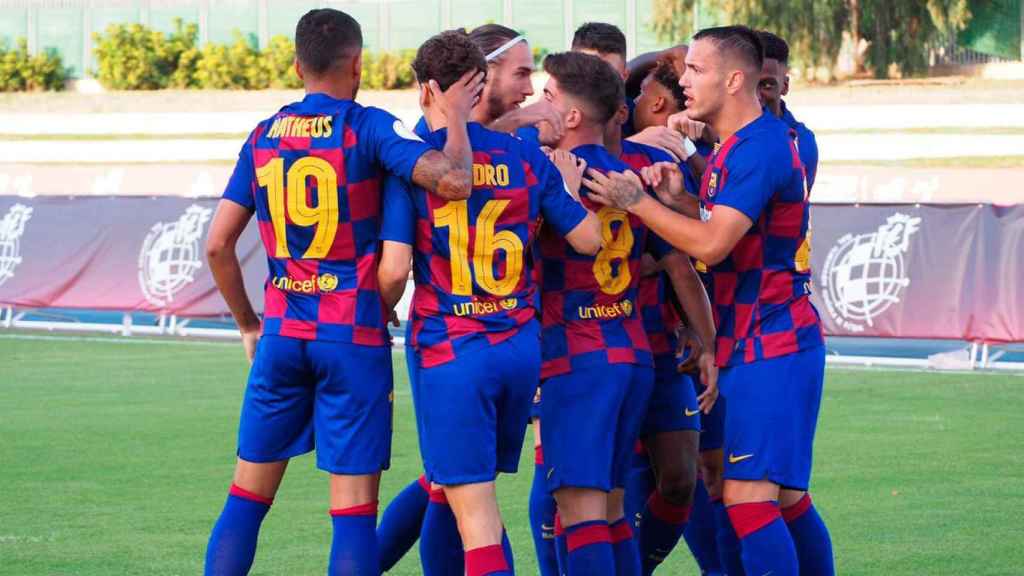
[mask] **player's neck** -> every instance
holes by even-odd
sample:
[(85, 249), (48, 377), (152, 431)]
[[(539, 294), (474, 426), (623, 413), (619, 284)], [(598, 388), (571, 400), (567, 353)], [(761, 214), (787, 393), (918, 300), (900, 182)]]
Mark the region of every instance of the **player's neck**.
[(447, 118), (440, 110), (435, 107), (427, 107), (422, 109), (424, 117), (431, 132), (442, 129), (447, 128)]
[(573, 129), (567, 129), (564, 134), (557, 147), (558, 149), (563, 150), (570, 151), (580, 146), (587, 145), (595, 145), (604, 146), (605, 142), (604, 140), (605, 134), (602, 126), (594, 127), (577, 127)]
[(761, 116), (762, 110), (758, 99), (754, 96), (749, 98), (737, 98), (722, 108), (716, 118), (710, 123), (715, 132), (719, 137), (719, 141), (724, 143), (735, 133)]
[(616, 128), (609, 128), (604, 137), (604, 145), (605, 147), (611, 155), (617, 158), (621, 156), (622, 152), (622, 141), (623, 137), (621, 125)]
[(306, 94), (321, 93), (338, 100), (355, 100), (356, 88), (352, 82), (330, 81), (307, 78), (304, 84)]

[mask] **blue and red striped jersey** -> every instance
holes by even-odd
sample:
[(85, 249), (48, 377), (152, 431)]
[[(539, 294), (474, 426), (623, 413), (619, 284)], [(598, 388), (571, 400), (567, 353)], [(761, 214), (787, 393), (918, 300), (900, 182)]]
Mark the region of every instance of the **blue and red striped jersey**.
[(819, 153), (815, 135), (806, 125), (796, 119), (782, 100), (781, 104), (782, 115), (781, 120), (796, 132), (798, 152), (805, 169), (808, 190), (812, 190), (816, 178)]
[[(671, 249), (650, 233), (641, 220), (622, 210), (597, 204), (590, 199), (584, 188), (580, 190), (583, 204), (598, 215), (602, 227), (603, 247), (595, 257), (578, 253), (563, 239), (546, 227), (541, 231), (539, 244), (542, 261), (542, 379), (570, 372), (575, 362), (598, 360), (610, 363), (652, 364), (650, 345), (637, 309), (640, 262), (649, 242), (651, 250), (659, 259)], [(601, 145), (584, 145), (571, 150), (574, 155), (587, 161), (589, 168), (605, 172), (630, 170), (629, 166), (614, 157)]]
[[(382, 239), (413, 245), (415, 290), (411, 310), (410, 343), (418, 349), (423, 367), (437, 366), (456, 359), (461, 355), (505, 340), (516, 334), (519, 328), (536, 317), (532, 247), (542, 216), (545, 230), (562, 237), (580, 224), (586, 216), (586, 210), (569, 195), (559, 172), (538, 147), (510, 135), (496, 132), (471, 122), (468, 131), (473, 151), (473, 192), (468, 200), (447, 201), (420, 188), (407, 186), (397, 179), (389, 178), (385, 187)], [(427, 143), (443, 148), (448, 133), (443, 128), (426, 136)]]
[(706, 221), (713, 218), (716, 206), (728, 206), (744, 214), (754, 223), (722, 263), (706, 268), (710, 277), (711, 298), (717, 331), (716, 363), (723, 367), (777, 357), (822, 345), (823, 339), (819, 316), (810, 301), (811, 283), (809, 229), (809, 203), (803, 166), (790, 129), (770, 113), (766, 112), (721, 144), (710, 159), (701, 184), (701, 218)]
[[(652, 353), (656, 356), (674, 355), (677, 347), (677, 329), (681, 321), (680, 317), (671, 300), (670, 294), (671, 284), (665, 272), (652, 275), (642, 276), (639, 285), (638, 302), (645, 331), (648, 337)], [(623, 139), (620, 159), (637, 173), (643, 168), (659, 162), (674, 162), (673, 158), (667, 153), (657, 148)], [(684, 184), (689, 192), (696, 194), (698, 190), (690, 170), (683, 161), (679, 166), (684, 176)]]
[(282, 108), (277, 114), (259, 123), (246, 140), (223, 197), (255, 212), (268, 260), (269, 277), (265, 285), (263, 332), (302, 339), (347, 342), (364, 345), (382, 345), (388, 341), (385, 316), (376, 276), (380, 211), (381, 179), (386, 171), (408, 181), (419, 157), (432, 148), (404, 127), (400, 121), (386, 111), (316, 93)]

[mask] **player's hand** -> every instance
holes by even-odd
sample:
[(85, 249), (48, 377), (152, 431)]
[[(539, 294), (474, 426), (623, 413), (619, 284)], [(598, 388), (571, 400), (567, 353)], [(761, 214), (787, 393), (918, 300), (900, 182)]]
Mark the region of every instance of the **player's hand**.
[(471, 109), (479, 101), (484, 85), (484, 72), (472, 68), (446, 90), (442, 91), (436, 80), (430, 80), (428, 86), (433, 98), (439, 103), (442, 111), (448, 120), (454, 122), (465, 122), (469, 117)]
[(523, 118), (527, 125), (535, 125), (541, 122), (546, 122), (551, 126), (552, 134), (556, 141), (562, 138), (565, 131), (564, 118), (551, 104), (548, 100), (542, 98), (536, 102), (522, 108)]
[(714, 355), (714, 351), (705, 351), (698, 360), (700, 379), (705, 388), (704, 392), (698, 396), (698, 404), (700, 409), (705, 415), (710, 413), (718, 397), (718, 368), (715, 363)]
[(713, 143), (717, 138), (710, 126), (703, 122), (689, 118), (688, 112), (686, 110), (673, 114), (667, 119), (667, 127), (685, 136), (694, 142), (702, 140), (708, 143)]
[(669, 207), (676, 208), (684, 203), (688, 195), (684, 183), (684, 175), (677, 164), (670, 162), (659, 162), (641, 169), (641, 178), (645, 184), (653, 189), (661, 202)]
[(550, 159), (562, 175), (567, 190), (574, 199), (578, 202), (580, 201), (579, 191), (587, 164), (585, 160), (577, 157), (568, 151), (560, 150), (551, 150), (548, 155)]
[(251, 364), (254, 358), (259, 340), (261, 336), (261, 329), (258, 328), (254, 330), (245, 330), (241, 331), (241, 336), (242, 342), (247, 358)]
[(397, 313), (394, 309), (390, 313), (389, 322), (392, 326), (397, 328), (401, 327), (401, 323)]
[(644, 185), (637, 174), (630, 170), (623, 172), (610, 171), (606, 175), (595, 169), (589, 169), (585, 172), (588, 177), (583, 180), (583, 185), (590, 190), (589, 198), (599, 203), (626, 210), (636, 205), (645, 195)]
[(668, 153), (678, 162), (686, 159), (687, 157), (683, 134), (666, 126), (649, 126), (640, 132), (629, 137), (627, 140), (655, 147), (660, 149)]
[(681, 325), (677, 332), (678, 338), (677, 350), (675, 355), (677, 359), (684, 359), (677, 366), (678, 372), (683, 373), (695, 372), (698, 368), (698, 362), (704, 351), (702, 342), (696, 332), (689, 328)]

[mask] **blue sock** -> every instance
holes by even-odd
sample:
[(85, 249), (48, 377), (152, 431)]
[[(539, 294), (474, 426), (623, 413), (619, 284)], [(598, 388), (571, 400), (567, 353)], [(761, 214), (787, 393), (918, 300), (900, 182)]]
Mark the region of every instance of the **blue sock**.
[(611, 536), (607, 522), (600, 520), (577, 523), (565, 529), (568, 558), (568, 576), (616, 576), (616, 560), (611, 541)]
[(204, 575), (209, 576), (241, 576), (247, 574), (252, 564), (255, 553), (260, 525), (271, 506), (273, 500), (251, 493), (232, 484), (225, 505), (210, 535), (205, 560)]
[(556, 557), (558, 568), (558, 574), (564, 576), (568, 574), (568, 557), (567, 538), (559, 516), (556, 509), (555, 522), (555, 543)]
[(542, 447), (538, 445), (535, 449), (535, 468), (529, 500), (529, 518), (538, 564), (538, 569), (541, 576), (559, 576), (555, 545), (554, 520), (556, 505), (554, 498), (548, 493), (545, 482), (547, 469), (544, 467)]
[(706, 488), (702, 480), (698, 479), (695, 487), (693, 503), (689, 520), (684, 531), (684, 537), (703, 574), (718, 574), (723, 573), (716, 542), (716, 532), (713, 511)]
[(514, 575), (514, 556), (512, 547), (506, 530), (503, 529), (501, 547), (510, 573)]
[(367, 504), (341, 509), (334, 509), (330, 511), (333, 527), (333, 536), (327, 575), (332, 576), (373, 576), (379, 574), (379, 561), (375, 528), (379, 502), (375, 501)]
[(655, 483), (654, 474), (645, 453), (641, 455), (634, 454), (631, 468), (627, 477), (627, 484), (625, 490), (624, 508), (625, 516), (631, 523), (635, 529), (640, 530), (642, 513), (650, 494), (654, 491)]
[(721, 566), (729, 576), (744, 576), (745, 572), (743, 567), (740, 542), (732, 525), (725, 506), (722, 501), (712, 502), (716, 532), (716, 540)]
[(376, 530), (379, 559), (381, 573), (390, 570), (413, 546), (419, 537), (429, 498), (429, 484), (423, 475), (421, 477), (404, 488), (388, 505)]
[(615, 559), (616, 576), (641, 576), (641, 563), (638, 546), (635, 542), (630, 522), (626, 518), (622, 518), (608, 526)]
[(831, 540), (828, 530), (812, 503), (809, 494), (805, 494), (801, 500), (791, 507), (785, 508), (781, 511), (795, 545), (801, 574), (809, 574), (825, 576), (831, 576), (835, 574)]
[(665, 500), (659, 492), (655, 491), (649, 498), (642, 513), (640, 533), (640, 555), (642, 562), (643, 574), (650, 575), (668, 556), (678, 543), (684, 532), (690, 513), (690, 505), (680, 506)]
[(437, 576), (460, 575), (464, 573), (464, 555), (462, 544), (455, 517), (441, 489), (431, 491), (430, 500), (424, 518), (420, 539), (420, 555), (424, 576)]
[(753, 575), (771, 574), (775, 576), (799, 576), (800, 572), (794, 544), (776, 502), (755, 502), (739, 504), (727, 507), (729, 518), (741, 542), (743, 564), (746, 574)]

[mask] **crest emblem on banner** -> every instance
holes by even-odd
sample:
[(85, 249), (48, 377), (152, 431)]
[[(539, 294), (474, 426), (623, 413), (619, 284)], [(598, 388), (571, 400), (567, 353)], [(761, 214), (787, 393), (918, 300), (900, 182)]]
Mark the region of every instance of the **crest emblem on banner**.
[(158, 222), (153, 226), (143, 242), (139, 257), (139, 285), (146, 299), (155, 306), (162, 307), (172, 302), (175, 294), (194, 281), (195, 274), (202, 266), (199, 241), (202, 236), (205, 223), (211, 218), (212, 210), (193, 204), (187, 208), (178, 220), (168, 223)]
[(0, 286), (14, 275), (14, 270), (23, 261), (20, 252), (20, 239), (24, 232), (26, 224), (31, 217), (33, 209), (20, 203), (12, 206), (0, 221)]
[(865, 328), (873, 326), (875, 319), (893, 305), (899, 302), (903, 292), (910, 284), (904, 259), (909, 249), (910, 237), (920, 229), (921, 218), (899, 213), (895, 213), (873, 232), (861, 234), (847, 234), (841, 237), (828, 253), (820, 278), (822, 296), (827, 309), (833, 320), (850, 332), (863, 332)]

